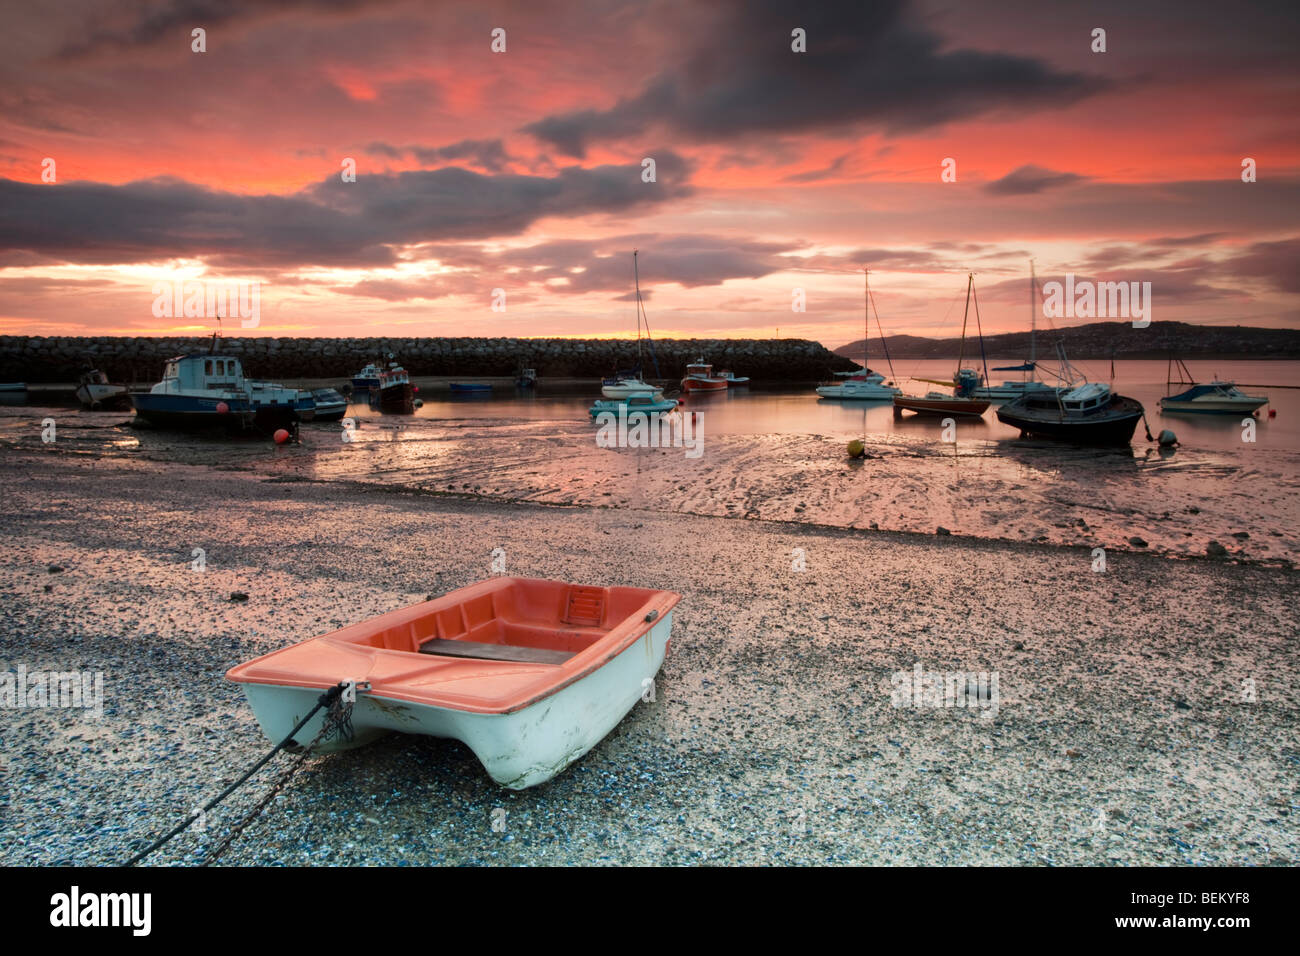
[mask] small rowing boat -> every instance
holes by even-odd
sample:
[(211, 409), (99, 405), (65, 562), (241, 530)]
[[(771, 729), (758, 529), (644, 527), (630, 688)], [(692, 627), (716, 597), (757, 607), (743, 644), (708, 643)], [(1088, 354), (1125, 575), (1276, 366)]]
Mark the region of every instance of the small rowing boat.
[[(681, 597), (674, 592), (642, 588), (589, 586), (549, 580), (503, 577), (490, 579), (263, 656), (232, 668), (226, 677), (242, 687), (264, 732), (276, 743), (284, 740), (325, 690), (343, 681), (357, 682), (350, 739), (321, 740), (316, 749), (322, 753), (350, 749), (394, 731), (458, 739), (469, 746), (497, 784), (521, 790), (547, 781), (585, 754), (617, 725), (649, 688), (664, 659), (670, 635), (673, 609)], [(289, 750), (313, 740), (322, 728), (323, 711), (306, 724)]]

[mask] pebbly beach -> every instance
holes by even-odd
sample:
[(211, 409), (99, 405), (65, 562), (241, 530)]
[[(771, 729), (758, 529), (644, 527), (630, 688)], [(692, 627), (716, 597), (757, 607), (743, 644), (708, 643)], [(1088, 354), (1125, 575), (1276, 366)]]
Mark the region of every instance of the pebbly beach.
[[(529, 501), (485, 488), (450, 491), (364, 481), (329, 468), (262, 469), (10, 444), (0, 456), (3, 603), (0, 607), (0, 671), (102, 673), (102, 717), (85, 708), (5, 706), (1, 717), (0, 862), (11, 865), (120, 863), (226, 785), (270, 747), (226, 670), (240, 661), (500, 573), (568, 580), (672, 589), (681, 594), (669, 655), (650, 692), (603, 742), (549, 783), (516, 793), (494, 785), (465, 746), (450, 740), (397, 735), (346, 753), (312, 757), (220, 859), (245, 864), (1294, 864), (1300, 853), (1295, 817), (1300, 746), (1292, 689), (1300, 676), (1294, 570), (1243, 559), (1116, 551), (1098, 574), (1087, 542), (1028, 542), (818, 524), (790, 516), (698, 514), (661, 507), (652, 495), (611, 505), (581, 496), (571, 503)], [(149, 862), (159, 865), (200, 863), (284, 766), (276, 762)], [(950, 692), (954, 676), (985, 678), (975, 695)]]

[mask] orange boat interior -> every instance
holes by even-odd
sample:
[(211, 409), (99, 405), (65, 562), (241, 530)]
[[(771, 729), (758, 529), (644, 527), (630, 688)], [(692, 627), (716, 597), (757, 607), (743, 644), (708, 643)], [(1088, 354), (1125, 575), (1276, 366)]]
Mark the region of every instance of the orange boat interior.
[(649, 630), (680, 598), (672, 592), (641, 588), (588, 586), (540, 579), (494, 578), (263, 656), (234, 668), (226, 675), (236, 682), (325, 687), (344, 679), (369, 680), (375, 693), (453, 706), (475, 703), (474, 709), (494, 709), (549, 687), (552, 691), (598, 666)]

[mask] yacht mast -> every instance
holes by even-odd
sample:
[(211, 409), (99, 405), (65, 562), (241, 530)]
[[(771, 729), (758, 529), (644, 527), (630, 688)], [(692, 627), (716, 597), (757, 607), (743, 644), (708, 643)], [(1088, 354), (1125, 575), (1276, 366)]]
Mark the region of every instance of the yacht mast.
[(960, 379), (960, 370), (964, 361), (964, 347), (967, 325), (967, 318), (969, 310), (971, 291), (973, 287), (973, 272), (968, 274), (968, 285), (963, 323), (961, 342), (959, 349), (959, 354), (958, 369), (954, 376), (954, 385), (956, 385)]
[(637, 365), (638, 377), (644, 374), (641, 369), (643, 364), (641, 340), (640, 333), (642, 308), (639, 287), (639, 272), (637, 262), (638, 251), (634, 249), (634, 279), (636, 290), (636, 299), (637, 321), (636, 331), (637, 337)]
[(1030, 296), (1031, 318), (1031, 329), (1029, 363), (1031, 367), (1030, 372), (1033, 373), (1036, 360), (1036, 279), (1033, 260), (1031, 257), (1031, 273)]
[(869, 371), (868, 353), (869, 349), (869, 270), (864, 267), (864, 357), (863, 361), (864, 371)]

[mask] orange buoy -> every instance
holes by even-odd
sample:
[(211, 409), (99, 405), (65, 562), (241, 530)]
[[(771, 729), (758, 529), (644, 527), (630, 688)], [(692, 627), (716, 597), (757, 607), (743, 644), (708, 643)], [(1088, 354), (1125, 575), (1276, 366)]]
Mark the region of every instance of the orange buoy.
[(273, 435), (274, 440), (279, 446), (285, 443), (290, 439), (290, 434), (288, 430), (282, 428), (276, 430)]

